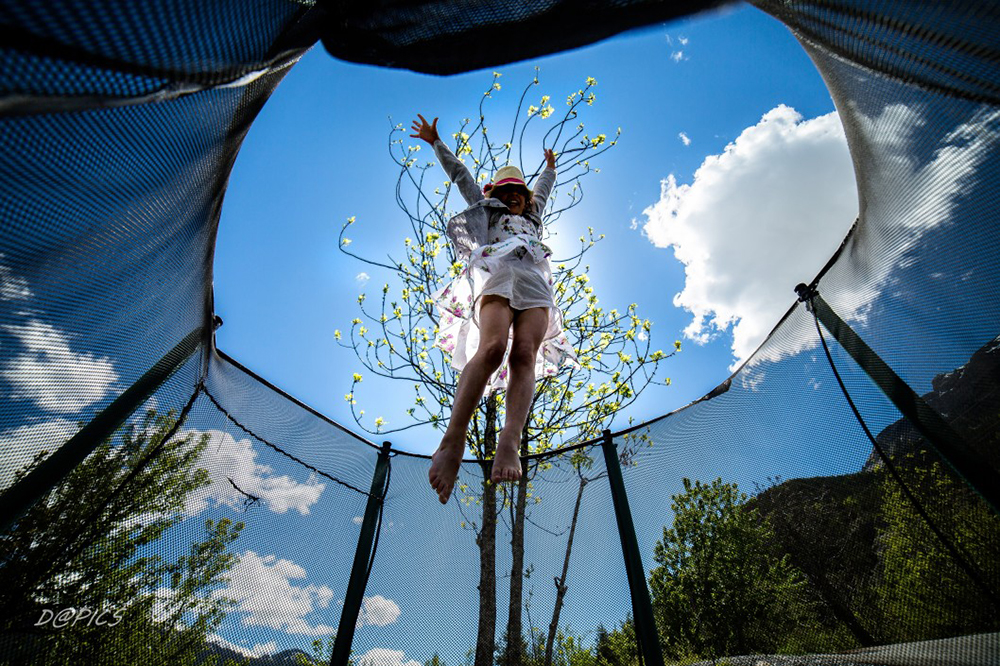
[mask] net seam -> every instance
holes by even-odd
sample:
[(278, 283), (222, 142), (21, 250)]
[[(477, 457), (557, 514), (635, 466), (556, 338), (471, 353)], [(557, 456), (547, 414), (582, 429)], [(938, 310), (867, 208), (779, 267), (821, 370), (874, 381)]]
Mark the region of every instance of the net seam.
[(369, 492), (360, 489), (327, 473), (322, 471), (272, 443), (260, 436), (244, 425), (231, 415), (209, 391), (204, 385), (200, 388), (205, 395), (224, 416), (237, 427), (247, 434), (278, 453), (283, 455), (313, 472), (327, 479), (366, 496), (370, 496)]

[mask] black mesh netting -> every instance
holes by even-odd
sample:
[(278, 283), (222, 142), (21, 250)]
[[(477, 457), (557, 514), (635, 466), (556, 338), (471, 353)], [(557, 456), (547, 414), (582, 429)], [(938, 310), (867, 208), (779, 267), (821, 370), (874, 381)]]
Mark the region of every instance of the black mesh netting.
[[(499, 3), (101, 2), (0, 2), (0, 433), (5, 534), (0, 542), (0, 664), (251, 663), (258, 664), (354, 663), (358, 666), (533, 664), (613, 666), (708, 661), (736, 664), (1000, 664), (1000, 529), (996, 509), (1000, 404), (998, 201), (1000, 11), (991, 3), (757, 2), (796, 33), (831, 89), (847, 134), (858, 179), (861, 216), (836, 257), (813, 283), (819, 296), (795, 305), (750, 360), (702, 401), (611, 438), (527, 459), (524, 486), (486, 485), (490, 463), (465, 462), (453, 500), (442, 508), (426, 486), (428, 458), (379, 448), (284, 394), (214, 348), (211, 264), (216, 225), (230, 168), (250, 122), (288, 68), (317, 39), (345, 59), (446, 74), (572, 47), (628, 29), (715, 6), (720, 3), (590, 2)], [(898, 382), (857, 355), (831, 311), (893, 369)], [(527, 38), (501, 53), (486, 35), (513, 25)]]

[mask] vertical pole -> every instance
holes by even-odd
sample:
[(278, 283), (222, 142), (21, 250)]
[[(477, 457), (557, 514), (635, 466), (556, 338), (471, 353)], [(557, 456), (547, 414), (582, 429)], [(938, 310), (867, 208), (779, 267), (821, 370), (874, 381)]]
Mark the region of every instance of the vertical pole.
[(101, 443), (110, 437), (140, 405), (144, 403), (197, 349), (203, 336), (203, 329), (199, 327), (191, 332), (131, 386), (29, 473), (11, 486), (0, 497), (0, 533), (5, 533), (30, 509), (32, 505), (59, 483)]
[(636, 635), (639, 640), (643, 661), (646, 666), (663, 666), (663, 660), (645, 576), (625, 488), (619, 460), (611, 431), (604, 429), (602, 447), (604, 455), (616, 518), (618, 530), (621, 541), (631, 596)]
[(385, 441), (379, 453), (358, 541), (354, 560), (330, 662), (330, 666), (347, 666), (357, 621), (369, 575), (373, 544), (376, 536), (381, 508), (383, 503), (389, 464), (390, 443)]
[(795, 287), (801, 301), (805, 302), (824, 326), (877, 386), (926, 439), (930, 447), (978, 494), (990, 505), (994, 512), (1000, 513), (1000, 477), (985, 460), (970, 448), (948, 423), (904, 382), (811, 287), (801, 284)]

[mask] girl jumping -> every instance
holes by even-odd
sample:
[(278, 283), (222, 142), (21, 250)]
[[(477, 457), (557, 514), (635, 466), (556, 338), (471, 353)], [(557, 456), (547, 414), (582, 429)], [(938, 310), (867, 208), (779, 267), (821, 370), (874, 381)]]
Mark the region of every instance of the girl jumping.
[(522, 474), (518, 448), (534, 392), (536, 377), (554, 374), (561, 363), (576, 361), (573, 350), (562, 331), (562, 319), (553, 297), (549, 248), (541, 242), (543, 210), (555, 182), (555, 156), (551, 148), (544, 151), (546, 166), (534, 184), (534, 190), (528, 188), (520, 169), (512, 165), (499, 168), (492, 182), (480, 190), (472, 174), (438, 137), (436, 117), (430, 124), (419, 113), (411, 136), (431, 144), (444, 170), (470, 207), (450, 220), (446, 231), (459, 259), (467, 264), (458, 278), (433, 296), (440, 315), (437, 345), (452, 354), (452, 365), (460, 374), (450, 421), (437, 451), (433, 454), (429, 480), (441, 503), (446, 503), (452, 492), (466, 447), (466, 432), (474, 410), (485, 390), (506, 388), (506, 420), (498, 440), (491, 476), (492, 483), (518, 480)]

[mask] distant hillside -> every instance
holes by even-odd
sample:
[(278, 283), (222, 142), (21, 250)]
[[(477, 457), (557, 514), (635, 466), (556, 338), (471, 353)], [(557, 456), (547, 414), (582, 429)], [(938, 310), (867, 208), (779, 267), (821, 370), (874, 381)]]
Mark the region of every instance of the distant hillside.
[[(880, 461), (874, 449), (860, 472), (848, 475), (795, 479), (779, 483), (757, 495), (750, 502), (774, 528), (776, 555), (788, 555), (791, 561), (805, 576), (831, 616), (848, 627), (860, 645), (872, 645), (884, 641), (885, 637), (871, 635), (868, 631), (885, 624), (877, 619), (877, 599), (874, 591), (879, 573), (880, 552), (885, 546), (880, 535), (885, 528), (882, 491), (883, 475), (879, 473)], [(922, 397), (941, 414), (966, 438), (969, 445), (995, 467), (1000, 468), (1000, 339), (1000, 335), (978, 350), (964, 366), (934, 378), (930, 392)], [(908, 467), (928, 458), (923, 439), (903, 418), (882, 430), (875, 439), (898, 464), (905, 476), (909, 476)], [(919, 454), (907, 459), (907, 454)]]
[(256, 658), (247, 657), (240, 653), (215, 643), (209, 642), (208, 649), (203, 652), (198, 663), (203, 663), (216, 656), (218, 664), (226, 664), (227, 660), (242, 666), (299, 666), (300, 662), (296, 657), (297, 655), (308, 656), (304, 651), (296, 649), (285, 650), (274, 654)]
[[(948, 421), (966, 440), (970, 447), (986, 459), (994, 469), (1000, 469), (1000, 448), (997, 444), (1000, 430), (1000, 335), (979, 349), (966, 364), (953, 371), (939, 375), (933, 379), (931, 391), (921, 397)], [(883, 429), (876, 439), (890, 456), (908, 453), (924, 448), (924, 439), (904, 418)], [(862, 469), (869, 471), (880, 463), (874, 449)]]

